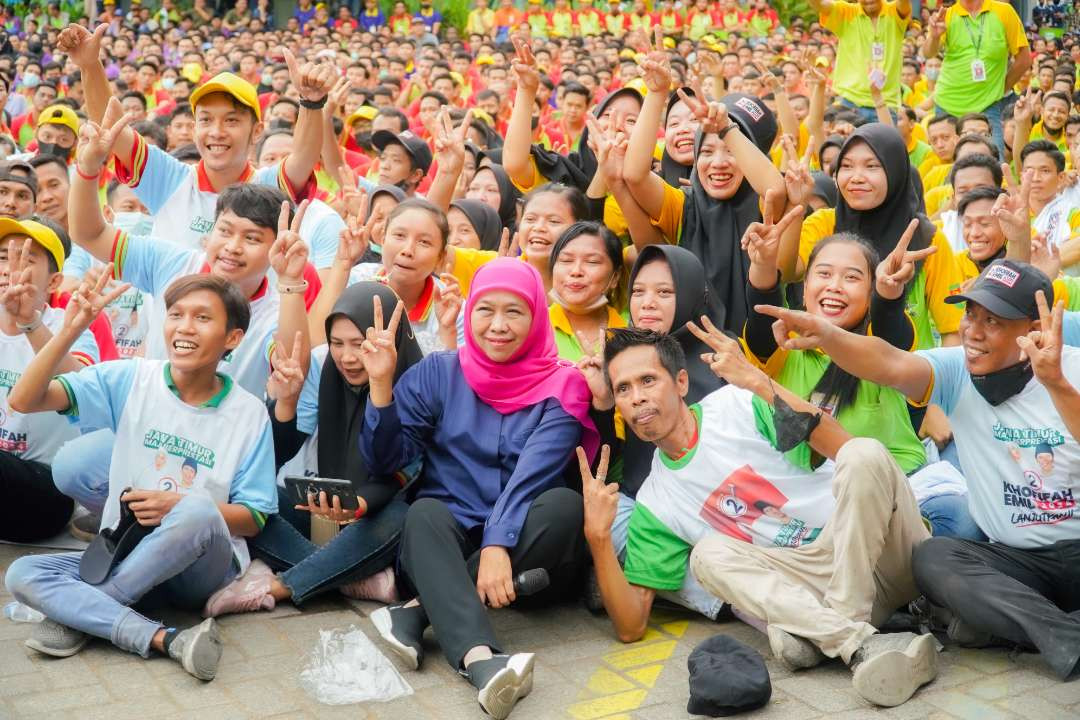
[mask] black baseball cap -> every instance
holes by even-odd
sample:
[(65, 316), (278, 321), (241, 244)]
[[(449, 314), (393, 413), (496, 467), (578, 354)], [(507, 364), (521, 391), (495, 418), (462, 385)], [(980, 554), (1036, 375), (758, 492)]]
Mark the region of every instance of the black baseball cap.
[(695, 715), (706, 715), (712, 717), (728, 716), (759, 708), (767, 704), (771, 696), (771, 682), (765, 662), (758, 652), (732, 637), (721, 634), (709, 638), (698, 645), (691, 653), (687, 661), (689, 673), (689, 699), (686, 712)]
[(392, 144), (397, 144), (403, 147), (412, 160), (415, 167), (421, 169), (426, 176), (433, 161), (433, 155), (427, 143), (409, 130), (396, 134), (388, 130), (380, 130), (373, 133), (372, 138), (372, 145), (381, 152), (388, 146)]
[(32, 196), (36, 200), (38, 186), (35, 169), (28, 163), (20, 160), (10, 160), (0, 164), (0, 182), (12, 182), (25, 185), (31, 192)]
[(1035, 296), (1037, 291), (1042, 290), (1049, 305), (1053, 304), (1053, 288), (1051, 280), (1042, 271), (1030, 264), (1006, 259), (998, 259), (987, 266), (966, 292), (945, 298), (946, 303), (972, 302), (981, 306), (993, 314), (1006, 319), (1039, 319), (1039, 311)]

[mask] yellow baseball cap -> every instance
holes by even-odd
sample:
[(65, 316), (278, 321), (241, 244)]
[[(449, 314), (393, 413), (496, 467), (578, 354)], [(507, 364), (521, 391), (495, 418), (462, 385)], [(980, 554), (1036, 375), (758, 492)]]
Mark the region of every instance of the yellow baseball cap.
[(62, 271), (65, 259), (65, 253), (63, 245), (59, 237), (52, 229), (41, 223), (31, 220), (19, 221), (5, 217), (0, 219), (0, 240), (12, 235), (23, 235), (28, 236), (52, 255), (56, 263), (58, 271)]
[(75, 112), (68, 105), (58, 104), (47, 107), (40, 115), (38, 121), (39, 124), (51, 124), (60, 125), (68, 128), (78, 137), (80, 124), (79, 119)]
[(180, 74), (193, 84), (198, 84), (201, 80), (203, 76), (203, 70), (199, 63), (193, 62), (183, 64)]
[(358, 120), (362, 119), (371, 121), (378, 115), (378, 109), (372, 106), (361, 106), (347, 117), (345, 121), (346, 127), (350, 127)]
[(223, 72), (216, 75), (203, 85), (192, 92), (189, 100), (193, 110), (202, 98), (210, 94), (221, 92), (228, 94), (242, 104), (252, 109), (257, 120), (261, 120), (261, 111), (255, 87), (250, 83), (231, 72)]

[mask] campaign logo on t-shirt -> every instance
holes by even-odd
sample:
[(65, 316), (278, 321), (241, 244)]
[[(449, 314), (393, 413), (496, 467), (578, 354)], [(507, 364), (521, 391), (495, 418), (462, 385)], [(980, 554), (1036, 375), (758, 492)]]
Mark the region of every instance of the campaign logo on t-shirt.
[(732, 472), (709, 496), (700, 510), (701, 517), (718, 531), (747, 542), (753, 542), (751, 527), (760, 535), (771, 536), (774, 546), (797, 547), (813, 540), (820, 533), (820, 528), (808, 528), (804, 522), (788, 515), (783, 509), (790, 499), (774, 485), (747, 465)]
[(143, 439), (143, 446), (150, 449), (161, 449), (167, 454), (187, 459), (196, 464), (212, 469), (215, 464), (215, 455), (214, 451), (194, 441), (162, 431), (152, 429), (147, 431)]
[(1076, 510), (1076, 501), (1068, 480), (1055, 471), (1055, 448), (1064, 444), (1065, 438), (1060, 432), (1052, 428), (1011, 428), (998, 423), (992, 428), (995, 439), (1008, 443), (1008, 454), (1021, 470), (1025, 482), (1021, 483), (1002, 482), (1003, 504), (1011, 511), (1010, 522), (1017, 527), (1026, 527), (1036, 525), (1053, 525), (1073, 518)]
[(1020, 277), (1020, 273), (1003, 265), (995, 265), (989, 269), (986, 275), (986, 280), (996, 282), (1012, 289)]

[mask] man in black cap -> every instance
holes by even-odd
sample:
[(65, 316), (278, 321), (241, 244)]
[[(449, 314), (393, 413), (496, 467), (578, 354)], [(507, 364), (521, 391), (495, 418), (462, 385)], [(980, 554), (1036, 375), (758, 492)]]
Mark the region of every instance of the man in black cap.
[(10, 160), (5, 163), (0, 164), (0, 217), (5, 217), (13, 219), (21, 219), (29, 217), (33, 212), (35, 207), (38, 187), (35, 170), (27, 163), (22, 161)]
[(379, 153), (379, 162), (378, 179), (380, 185), (391, 185), (399, 187), (410, 197), (414, 196), (429, 170), (433, 159), (431, 151), (426, 142), (408, 130), (395, 134), (387, 130), (379, 130), (372, 134), (372, 143)]
[[(787, 344), (793, 348), (819, 347), (841, 368), (865, 380), (896, 388), (916, 404), (935, 403), (947, 413), (968, 482), (970, 513), (991, 543), (933, 537), (914, 550), (913, 569), (918, 587), (932, 603), (951, 612), (948, 635), (962, 644), (984, 644), (996, 639), (1036, 648), (1062, 680), (1074, 675), (1080, 655), (1080, 527), (1072, 481), (1080, 474), (1080, 349), (1065, 346), (1066, 324), (1076, 324), (1075, 314), (1067, 319), (1060, 301), (1051, 309), (1053, 291), (1050, 279), (1032, 265), (1005, 259), (987, 266), (967, 291), (946, 301), (968, 304), (960, 328), (962, 346), (906, 353), (872, 337), (858, 337), (808, 315), (777, 308), (767, 310), (781, 321), (777, 334), (798, 333)], [(1052, 474), (1038, 460), (1050, 446), (1054, 459)]]

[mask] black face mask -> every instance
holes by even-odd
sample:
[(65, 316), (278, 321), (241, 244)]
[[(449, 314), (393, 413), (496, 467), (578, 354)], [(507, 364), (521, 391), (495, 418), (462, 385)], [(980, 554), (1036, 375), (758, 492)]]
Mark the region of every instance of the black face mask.
[(71, 148), (62, 146), (57, 143), (46, 143), (38, 142), (38, 155), (49, 155), (58, 157), (66, 160), (70, 154)]
[(359, 132), (355, 133), (354, 138), (358, 146), (369, 151), (373, 149), (372, 138), (373, 133), (369, 130), (364, 132)]
[(1010, 398), (1020, 393), (1033, 377), (1033, 372), (1030, 361), (1026, 361), (985, 375), (972, 375), (971, 378), (975, 388), (988, 403), (996, 407)]

